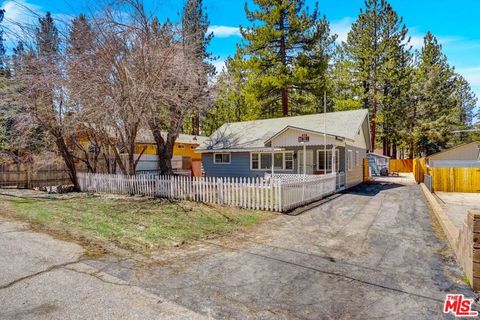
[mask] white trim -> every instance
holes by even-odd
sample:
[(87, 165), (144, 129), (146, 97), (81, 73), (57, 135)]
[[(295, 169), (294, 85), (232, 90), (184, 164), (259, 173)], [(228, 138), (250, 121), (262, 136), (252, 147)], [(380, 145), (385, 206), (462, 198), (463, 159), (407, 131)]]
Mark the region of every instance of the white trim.
[[(274, 168), (274, 170), (283, 171), (294, 171), (295, 165), (294, 155), (294, 151), (274, 151), (273, 154), (283, 154), (283, 158), (282, 169)], [(258, 152), (250, 152), (250, 170), (253, 171), (262, 171), (271, 170), (271, 168), (263, 169), (261, 167), (261, 154), (272, 154), (272, 152), (260, 152), (256, 151)], [(288, 153), (292, 154), (292, 169), (286, 169), (286, 165), (285, 154), (286, 154)], [(252, 165), (252, 155), (255, 154), (259, 154), (258, 161), (258, 169), (254, 169)], [(274, 159), (272, 159), (272, 162), (274, 162)]]
[[(216, 164), (222, 165), (223, 164), (231, 164), (231, 153), (227, 152), (221, 152), (217, 153), (214, 153), (213, 156), (213, 163)], [(216, 162), (216, 155), (218, 154), (222, 154), (220, 155), (228, 154), (229, 156), (229, 161), (227, 162)]]
[[(330, 137), (339, 138), (343, 141), (344, 140), (354, 141), (354, 139), (352, 139), (332, 134), (322, 132), (308, 129), (306, 129), (299, 127), (289, 125), (284, 128), (266, 140), (264, 143), (267, 144), (283, 133), (291, 129), (307, 132), (319, 135), (325, 135)], [(301, 145), (300, 143), (297, 145)]]
[[(339, 151), (341, 151), (337, 148), (335, 148), (336, 158), (336, 172), (340, 172), (340, 160)], [(317, 149), (316, 170), (319, 171), (324, 170), (319, 168), (319, 155), (321, 151), (324, 152), (325, 150), (325, 149)], [(331, 154), (332, 149), (330, 148), (331, 149), (327, 149), (326, 148), (326, 152), (330, 152)], [(331, 162), (331, 155), (330, 157), (329, 156)], [(328, 162), (327, 165), (328, 167)]]
[(354, 166), (353, 165), (353, 151), (351, 150), (347, 150), (347, 158), (348, 156), (347, 163), (347, 169), (348, 171), (352, 171)]

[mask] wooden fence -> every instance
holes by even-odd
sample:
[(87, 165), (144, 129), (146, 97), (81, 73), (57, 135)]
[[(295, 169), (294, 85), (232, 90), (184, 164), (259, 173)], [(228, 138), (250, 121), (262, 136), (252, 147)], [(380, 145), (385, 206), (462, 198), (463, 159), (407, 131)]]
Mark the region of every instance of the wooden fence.
[(413, 159), (390, 159), (389, 162), (389, 172), (400, 172), (402, 173), (413, 172)]
[(291, 210), (302, 205), (322, 198), (336, 192), (337, 177), (336, 173), (319, 176), (292, 175), (291, 179), (238, 178), (188, 177), (176, 176), (142, 175), (132, 176), (79, 173), (78, 177), (82, 191), (138, 195), (143, 195), (153, 197), (162, 197), (172, 199), (182, 199), (222, 205), (227, 205), (251, 209), (283, 212)]
[(66, 167), (63, 163), (58, 164), (41, 165), (27, 164), (18, 164), (0, 165), (0, 187), (15, 187), (26, 188), (63, 185), (71, 183), (68, 175), (68, 171)]
[(480, 192), (480, 168), (429, 168), (427, 173), (431, 178), (431, 186), (433, 191), (460, 192)]
[(412, 169), (416, 182), (419, 183), (424, 182), (424, 177), (427, 171), (426, 160), (425, 158), (419, 158), (413, 160), (413, 171)]

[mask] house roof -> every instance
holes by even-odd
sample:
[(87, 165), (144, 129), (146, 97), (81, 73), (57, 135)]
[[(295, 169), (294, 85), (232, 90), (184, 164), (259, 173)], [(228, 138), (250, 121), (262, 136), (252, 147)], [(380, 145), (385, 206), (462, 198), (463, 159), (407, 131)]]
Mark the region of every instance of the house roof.
[(462, 149), (471, 148), (475, 154), (476, 155), (478, 156), (478, 148), (480, 145), (480, 141), (472, 141), (474, 142), (460, 144), (433, 154), (427, 157), (429, 159), (433, 160), (437, 159), (441, 159), (442, 157), (447, 155), (453, 152), (457, 153)]
[[(184, 134), (179, 134), (175, 142), (177, 143), (184, 144), (201, 144), (207, 141), (208, 137), (204, 136), (199, 136)], [(147, 144), (155, 143), (155, 141), (151, 132), (151, 130), (145, 129), (140, 129), (137, 134), (136, 143), (149, 143)], [(162, 132), (162, 136), (164, 139), (168, 136), (166, 132)]]
[[(265, 148), (265, 143), (280, 132), (288, 127), (292, 127), (322, 134), (324, 133), (350, 140), (354, 140), (357, 134), (368, 115), (368, 110), (364, 109), (335, 112), (289, 117), (228, 123), (224, 124), (218, 129), (203, 143), (196, 149), (200, 151), (231, 150), (240, 150), (261, 148)], [(326, 130), (324, 130), (324, 123), (326, 123)]]
[(390, 159), (390, 157), (389, 156), (385, 156), (381, 154), (379, 154), (375, 152), (372, 153), (372, 152), (368, 153), (367, 152), (367, 156), (381, 157), (382, 158)]

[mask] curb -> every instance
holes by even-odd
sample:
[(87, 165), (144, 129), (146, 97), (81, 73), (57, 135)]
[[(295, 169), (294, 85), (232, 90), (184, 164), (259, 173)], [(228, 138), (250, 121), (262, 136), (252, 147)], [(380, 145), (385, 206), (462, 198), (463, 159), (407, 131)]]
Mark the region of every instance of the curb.
[(458, 261), (459, 259), (457, 251), (458, 245), (458, 239), (460, 230), (453, 224), (431, 192), (428, 189), (424, 183), (419, 184), (434, 214), (441, 226), (446, 236), (450, 246), (454, 251)]

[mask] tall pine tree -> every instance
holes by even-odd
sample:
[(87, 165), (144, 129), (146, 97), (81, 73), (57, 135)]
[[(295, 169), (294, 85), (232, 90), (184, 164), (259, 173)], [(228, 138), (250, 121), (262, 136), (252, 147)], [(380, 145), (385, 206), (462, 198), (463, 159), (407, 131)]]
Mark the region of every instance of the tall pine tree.
[[(207, 87), (209, 78), (215, 74), (215, 69), (211, 62), (212, 57), (208, 50), (208, 46), (214, 34), (208, 32), (209, 22), (207, 14), (204, 9), (202, 0), (188, 0), (183, 8), (182, 23), (182, 38), (186, 46), (192, 49), (192, 53), (199, 63), (205, 63), (205, 73), (203, 86)], [(183, 130), (194, 135), (199, 135), (200, 127), (200, 116), (199, 112), (195, 112), (192, 116), (191, 123), (185, 123)]]
[(436, 152), (446, 147), (448, 142), (452, 135), (451, 131), (458, 125), (459, 119), (459, 110), (455, 98), (455, 86), (456, 78), (453, 70), (449, 65), (446, 57), (442, 52), (442, 48), (432, 33), (428, 32), (425, 37), (423, 46), (417, 57), (417, 68), (415, 76), (415, 82), (414, 95), (416, 98), (416, 102), (413, 106), (413, 112), (414, 120), (412, 128), (415, 146), (410, 147), (422, 156), (426, 156)]
[[(388, 2), (384, 0), (365, 0), (365, 10), (362, 10), (357, 19), (353, 24), (343, 48), (345, 52), (345, 58), (349, 60), (347, 66), (351, 68), (352, 85), (360, 87), (362, 90), (360, 98), (362, 102), (362, 107), (370, 109), (371, 119), (371, 140), (372, 152), (376, 145), (377, 139), (377, 124), (385, 119), (378, 119), (378, 113), (381, 109), (382, 103), (389, 101), (388, 96), (393, 94), (398, 96), (400, 88), (394, 88), (398, 83), (393, 79), (394, 75), (398, 78), (403, 76), (395, 70), (405, 65), (404, 60), (407, 56), (405, 50), (407, 30), (402, 20), (396, 13)], [(387, 127), (393, 125), (388, 122)], [(391, 103), (389, 108), (394, 108)], [(389, 134), (387, 129), (385, 135)], [(392, 121), (392, 118), (385, 121)]]
[[(246, 15), (252, 26), (240, 29), (245, 42), (239, 48), (245, 59), (244, 67), (248, 74), (247, 89), (259, 104), (261, 117), (282, 116), (315, 111), (315, 96), (325, 89), (325, 72), (327, 68), (331, 46), (334, 40), (330, 35), (329, 26), (327, 20), (318, 18), (318, 4), (310, 14), (303, 0), (254, 0), (256, 10), (251, 10), (245, 5)], [(310, 95), (311, 101), (305, 100)]]

